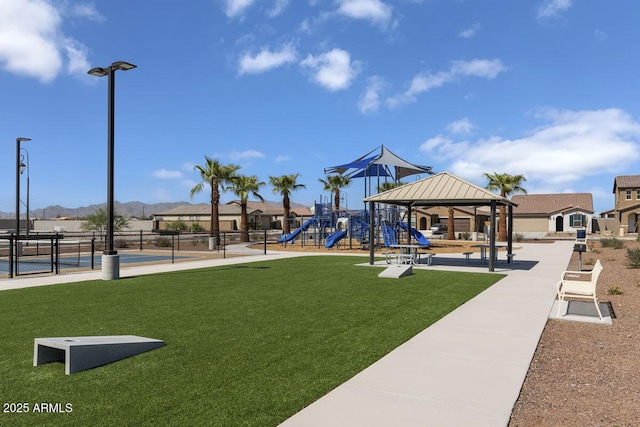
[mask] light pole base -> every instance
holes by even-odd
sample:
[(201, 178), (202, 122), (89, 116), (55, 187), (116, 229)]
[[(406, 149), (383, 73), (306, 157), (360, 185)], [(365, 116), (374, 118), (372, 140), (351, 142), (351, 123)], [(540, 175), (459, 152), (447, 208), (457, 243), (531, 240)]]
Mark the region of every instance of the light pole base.
[(217, 245), (216, 237), (209, 237), (209, 251), (212, 251), (216, 249)]
[(102, 267), (102, 280), (119, 280), (119, 254), (107, 255), (103, 254), (101, 259)]

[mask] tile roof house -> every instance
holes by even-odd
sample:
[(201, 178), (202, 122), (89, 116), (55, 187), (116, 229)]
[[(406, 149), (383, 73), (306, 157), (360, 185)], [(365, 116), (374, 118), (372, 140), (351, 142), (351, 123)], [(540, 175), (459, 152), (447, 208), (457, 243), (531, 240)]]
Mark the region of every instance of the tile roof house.
[[(172, 222), (181, 221), (185, 223), (188, 228), (197, 223), (203, 229), (208, 231), (211, 218), (211, 205), (207, 203), (192, 205), (190, 204), (178, 206), (170, 210), (158, 213), (153, 216), (156, 223), (155, 228), (161, 230), (166, 229), (168, 224)], [(220, 204), (219, 209), (220, 231), (233, 231), (238, 230), (240, 225), (241, 209), (240, 205), (230, 204)], [(249, 223), (254, 224), (258, 221), (263, 211), (255, 209), (248, 209)]]
[(614, 180), (613, 191), (615, 198), (615, 206), (613, 210), (612, 217), (618, 220), (621, 225), (626, 228), (626, 231), (630, 233), (638, 233), (640, 210), (640, 175), (624, 175), (622, 176), (616, 176)]
[(558, 194), (520, 194), (512, 196), (511, 200), (518, 205), (513, 211), (514, 232), (526, 234), (529, 238), (535, 235), (544, 235), (557, 232), (574, 233), (579, 229), (585, 229), (591, 232), (591, 226), (594, 212), (592, 193), (560, 193)]

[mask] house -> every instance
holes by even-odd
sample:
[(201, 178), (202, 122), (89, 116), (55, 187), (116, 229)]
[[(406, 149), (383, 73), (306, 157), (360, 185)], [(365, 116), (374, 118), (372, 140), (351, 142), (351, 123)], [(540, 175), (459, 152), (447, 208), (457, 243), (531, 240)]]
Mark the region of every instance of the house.
[(528, 194), (512, 196), (511, 201), (518, 205), (513, 210), (513, 232), (525, 234), (529, 237), (543, 237), (548, 233), (575, 233), (579, 229), (585, 229), (592, 233), (593, 207), (593, 196), (589, 193), (562, 193), (558, 194)]
[(616, 176), (614, 180), (613, 191), (615, 198), (615, 207), (610, 215), (620, 223), (621, 227), (625, 228), (628, 233), (638, 233), (638, 218), (640, 214), (640, 175), (625, 175), (623, 176)]
[[(260, 224), (261, 229), (282, 229), (283, 211), (282, 203), (268, 202), (247, 201), (248, 210), (255, 212), (260, 211), (261, 215), (255, 215), (253, 222), (249, 221), (250, 224)], [(292, 204), (290, 211), (291, 213), (291, 229), (297, 228), (307, 219), (313, 216), (313, 212), (308, 207)], [(240, 206), (240, 200), (234, 200), (227, 203), (227, 205), (235, 205)]]
[[(204, 230), (209, 230), (211, 218), (211, 204), (198, 204), (196, 205), (182, 205), (174, 208), (167, 211), (158, 213), (154, 215), (155, 224), (154, 228), (162, 230), (166, 229), (173, 222), (181, 221), (185, 223), (187, 227), (191, 227), (197, 224)], [(241, 208), (239, 204), (221, 204), (219, 207), (219, 213), (220, 231), (235, 231), (239, 229), (241, 216)], [(248, 209), (249, 224), (255, 224), (261, 216), (262, 212), (258, 210)]]
[[(483, 232), (485, 222), (489, 221), (490, 211), (487, 207), (481, 206), (477, 207), (469, 206), (453, 206), (454, 216), (454, 230), (456, 234), (461, 233), (478, 231)], [(416, 214), (418, 226), (418, 230), (427, 230), (436, 223), (448, 224), (448, 220), (449, 212), (448, 207), (438, 206), (440, 207), (426, 207), (418, 208)]]

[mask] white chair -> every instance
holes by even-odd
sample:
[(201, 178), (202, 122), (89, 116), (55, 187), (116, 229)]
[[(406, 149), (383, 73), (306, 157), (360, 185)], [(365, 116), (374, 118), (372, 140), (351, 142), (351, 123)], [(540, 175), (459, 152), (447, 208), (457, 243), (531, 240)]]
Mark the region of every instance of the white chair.
[[(603, 319), (596, 293), (596, 286), (598, 278), (603, 268), (599, 260), (597, 260), (592, 271), (564, 271), (561, 275), (561, 280), (557, 283), (558, 307), (558, 311), (557, 315), (560, 316), (562, 304), (568, 298), (587, 299), (593, 301), (601, 321)], [(587, 275), (590, 276), (590, 280), (574, 280), (572, 279), (586, 278)]]

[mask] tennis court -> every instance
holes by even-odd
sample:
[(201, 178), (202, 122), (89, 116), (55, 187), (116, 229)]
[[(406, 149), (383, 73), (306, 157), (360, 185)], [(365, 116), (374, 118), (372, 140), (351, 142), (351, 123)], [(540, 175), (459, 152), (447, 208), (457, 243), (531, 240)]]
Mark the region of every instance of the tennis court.
[[(65, 254), (63, 253), (59, 255), (59, 268), (61, 271), (65, 269), (100, 269), (101, 265), (101, 254), (96, 253), (92, 260), (91, 254)], [(195, 256), (171, 255), (136, 253), (119, 253), (120, 264), (133, 264), (169, 262), (199, 258)], [(19, 258), (18, 265), (18, 269), (23, 274), (27, 273), (32, 274), (36, 273), (53, 272), (53, 262), (50, 256), (40, 257), (33, 257), (25, 256)], [(8, 274), (9, 270), (9, 261), (3, 256), (0, 260), (0, 274)]]

